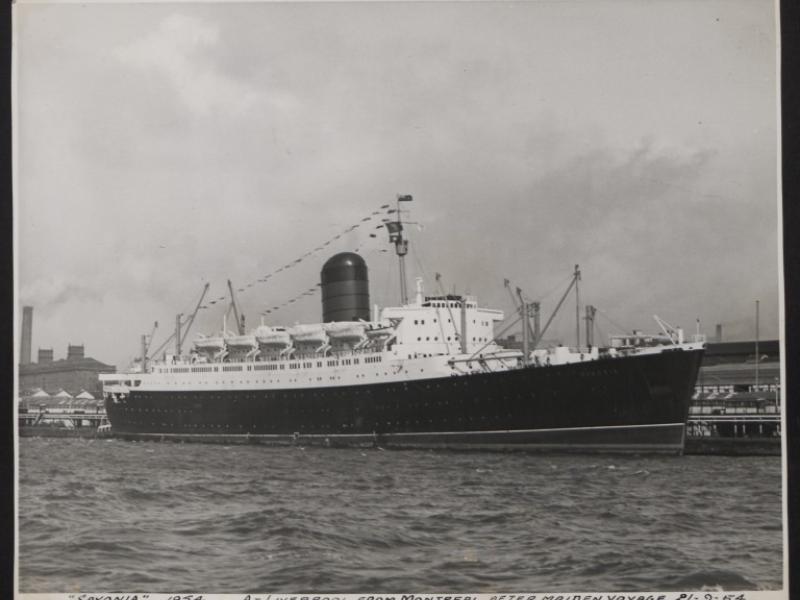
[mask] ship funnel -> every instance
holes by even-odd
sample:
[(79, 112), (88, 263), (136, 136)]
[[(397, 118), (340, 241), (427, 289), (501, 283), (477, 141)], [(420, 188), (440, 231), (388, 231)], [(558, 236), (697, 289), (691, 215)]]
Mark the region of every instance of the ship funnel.
[(368, 272), (366, 264), (362, 257), (352, 252), (345, 252), (334, 255), (324, 265), (321, 272), (321, 283), (323, 322), (370, 320), (370, 310)]

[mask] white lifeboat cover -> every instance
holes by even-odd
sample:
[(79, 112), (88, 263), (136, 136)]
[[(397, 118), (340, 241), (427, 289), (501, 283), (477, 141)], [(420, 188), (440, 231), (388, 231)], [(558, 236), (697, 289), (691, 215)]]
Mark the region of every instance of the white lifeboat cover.
[(257, 328), (255, 332), (256, 341), (260, 344), (265, 345), (271, 345), (287, 347), (291, 345), (291, 339), (288, 331), (284, 328), (279, 328), (262, 325)]
[(225, 340), (221, 337), (214, 337), (206, 336), (202, 334), (198, 334), (198, 335), (194, 342), (195, 348), (199, 350), (222, 350), (225, 346)]
[(320, 343), (324, 343), (328, 341), (328, 337), (322, 324), (299, 324), (289, 328), (289, 332), (292, 338), (297, 342)]
[(225, 343), (231, 348), (247, 348), (251, 349), (257, 346), (255, 335), (240, 335), (238, 336), (229, 336), (225, 338)]
[(328, 335), (332, 339), (346, 339), (360, 340), (364, 339), (366, 324), (362, 322), (354, 321), (333, 322), (324, 324), (324, 328)]

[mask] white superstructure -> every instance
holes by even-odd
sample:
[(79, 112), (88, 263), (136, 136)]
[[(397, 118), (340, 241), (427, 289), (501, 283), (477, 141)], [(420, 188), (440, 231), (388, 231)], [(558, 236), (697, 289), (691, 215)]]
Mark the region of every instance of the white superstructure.
[[(320, 323), (281, 327), (259, 326), (251, 334), (240, 336), (199, 336), (190, 353), (184, 356), (167, 355), (164, 360), (151, 363), (146, 372), (100, 375), (107, 392), (124, 393), (132, 387), (153, 391), (166, 390), (178, 391), (288, 389), (364, 385), (380, 383), (423, 381), (443, 377), (521, 368), (523, 361), (522, 351), (505, 349), (494, 342), (494, 325), (504, 319), (503, 311), (480, 308), (475, 298), (452, 295), (426, 296), (418, 293), (414, 302), (401, 307), (388, 307), (379, 312), (379, 320), (368, 322)], [(598, 347), (578, 349), (558, 347), (531, 350), (526, 364), (543, 367), (596, 360), (601, 356)], [(658, 353), (664, 350), (663, 346), (620, 350), (608, 349), (605, 355)], [(680, 349), (690, 350), (703, 344), (679, 344)]]

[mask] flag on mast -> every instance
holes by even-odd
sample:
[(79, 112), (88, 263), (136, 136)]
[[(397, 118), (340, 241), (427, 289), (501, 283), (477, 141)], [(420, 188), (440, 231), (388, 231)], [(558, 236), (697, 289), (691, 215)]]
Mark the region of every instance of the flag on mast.
[(401, 238), (401, 233), (403, 229), (401, 222), (397, 221), (391, 221), (386, 223), (386, 227), (389, 232), (389, 238), (390, 242), (394, 242)]

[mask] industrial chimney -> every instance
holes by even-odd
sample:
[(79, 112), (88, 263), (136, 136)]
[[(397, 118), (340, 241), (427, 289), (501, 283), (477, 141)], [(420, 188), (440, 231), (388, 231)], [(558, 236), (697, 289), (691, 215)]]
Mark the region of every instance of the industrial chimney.
[(722, 342), (722, 325), (717, 323), (716, 328), (716, 332), (715, 336), (717, 344)]
[(33, 306), (23, 306), (21, 337), (20, 360), (20, 365), (27, 365), (31, 363), (32, 341), (32, 330)]
[(38, 348), (38, 363), (41, 364), (48, 363), (52, 363), (54, 356), (54, 352), (52, 348), (46, 349)]
[(67, 351), (67, 360), (79, 360), (84, 358), (84, 345), (73, 345), (69, 344)]

